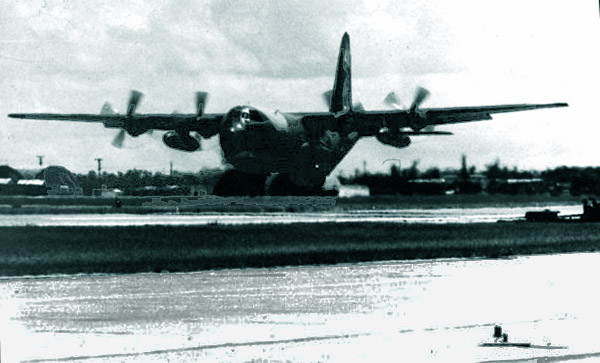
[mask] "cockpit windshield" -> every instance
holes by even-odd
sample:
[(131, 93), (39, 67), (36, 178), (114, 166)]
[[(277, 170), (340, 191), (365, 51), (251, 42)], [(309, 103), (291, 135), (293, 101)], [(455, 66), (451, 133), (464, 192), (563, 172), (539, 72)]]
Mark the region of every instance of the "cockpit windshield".
[(240, 121), (244, 123), (256, 122), (260, 122), (261, 123), (266, 121), (266, 116), (262, 114), (262, 113), (255, 109), (247, 108), (242, 108), (240, 116)]
[(223, 125), (229, 129), (229, 131), (234, 132), (245, 130), (247, 126), (267, 123), (269, 121), (269, 117), (262, 112), (254, 108), (247, 106), (237, 106), (230, 111), (227, 115), (224, 120)]

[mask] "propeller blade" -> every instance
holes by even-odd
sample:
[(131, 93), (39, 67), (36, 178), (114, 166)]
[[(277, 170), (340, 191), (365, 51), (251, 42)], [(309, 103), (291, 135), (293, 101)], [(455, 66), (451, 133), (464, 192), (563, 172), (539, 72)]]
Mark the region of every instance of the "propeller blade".
[(108, 102), (105, 102), (100, 112), (100, 115), (114, 115), (118, 113), (112, 108), (111, 104), (107, 101)]
[(196, 112), (198, 120), (202, 115), (203, 115), (205, 106), (208, 99), (209, 94), (206, 92), (196, 92)]
[(132, 90), (130, 94), (130, 98), (128, 104), (127, 112), (127, 116), (133, 116), (138, 105), (140, 101), (143, 97), (143, 95), (140, 91)]
[(401, 110), (402, 108), (400, 101), (395, 92), (391, 92), (385, 97), (384, 101), (386, 104), (398, 110)]
[(365, 111), (365, 109), (362, 103), (361, 102), (357, 102), (353, 104), (353, 110), (358, 111)]
[(115, 137), (112, 142), (112, 145), (118, 148), (122, 148), (125, 137), (126, 134), (124, 129), (121, 129)]
[(331, 105), (331, 99), (333, 91), (334, 90), (329, 90), (325, 92), (322, 95), (324, 101), (327, 106), (328, 109), (330, 109)]
[(415, 98), (410, 108), (410, 111), (412, 114), (429, 95), (431, 93), (426, 89), (422, 87), (418, 87), (417, 90), (417, 94), (416, 92)]

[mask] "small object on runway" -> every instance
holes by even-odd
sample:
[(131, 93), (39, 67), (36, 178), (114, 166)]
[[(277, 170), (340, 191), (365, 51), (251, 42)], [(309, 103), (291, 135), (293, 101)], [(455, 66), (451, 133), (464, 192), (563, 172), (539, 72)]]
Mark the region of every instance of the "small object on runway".
[[(493, 334), (494, 342), (492, 343), (482, 343), (478, 346), (483, 347), (515, 347), (524, 348), (547, 349), (567, 349), (567, 347), (561, 346), (551, 346), (549, 342), (547, 346), (537, 346), (527, 342), (508, 342), (508, 334), (502, 332), (502, 327), (499, 325), (495, 325)], [(498, 341), (501, 339), (500, 343)]]
[(493, 337), (496, 339), (498, 339), (502, 337), (502, 327), (500, 325), (496, 325), (494, 328), (494, 332)]
[(499, 325), (495, 325), (494, 328), (494, 334), (493, 332), (494, 341), (497, 342), (498, 342), (501, 338), (503, 343), (507, 343), (508, 341), (508, 334), (502, 332), (502, 327)]

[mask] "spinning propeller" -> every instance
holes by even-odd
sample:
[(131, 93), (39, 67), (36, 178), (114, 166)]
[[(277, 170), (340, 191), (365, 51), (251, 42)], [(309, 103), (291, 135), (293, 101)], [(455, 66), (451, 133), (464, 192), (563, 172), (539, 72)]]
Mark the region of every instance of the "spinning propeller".
[[(426, 117), (424, 113), (419, 110), (420, 105), (425, 101), (430, 94), (428, 90), (422, 87), (418, 87), (413, 102), (407, 111), (409, 127), (414, 131), (410, 132), (411, 135), (452, 135), (452, 132), (440, 131), (435, 131), (433, 125), (425, 125), (420, 121), (424, 121)], [(397, 110), (404, 110), (398, 97), (394, 92), (391, 92), (385, 97), (384, 102), (388, 105)], [(408, 132), (402, 132), (406, 134)]]
[[(329, 110), (331, 106), (331, 99), (333, 92), (333, 90), (327, 90), (329, 91), (325, 91), (322, 95), (324, 101), (327, 106)], [(352, 107), (354, 111), (365, 111), (364, 107), (361, 102), (356, 102), (354, 103), (353, 103)]]
[[(127, 133), (133, 136), (137, 136), (147, 131), (150, 134), (154, 133), (152, 129), (148, 130), (142, 125), (134, 119), (135, 113), (140, 101), (144, 97), (142, 93), (136, 90), (132, 90), (128, 101), (125, 125), (115, 136), (111, 143), (114, 146), (122, 149)], [(209, 95), (207, 92), (196, 92), (196, 119), (199, 121), (204, 113), (204, 109)], [(108, 115), (113, 115), (117, 114), (107, 101), (104, 105), (101, 111), (101, 114)], [(182, 135), (186, 135), (199, 141), (201, 137), (196, 133), (189, 135), (189, 130), (175, 130)], [(177, 112), (173, 112), (173, 114), (177, 114)]]
[(195, 102), (196, 108), (196, 119), (200, 121), (200, 119), (204, 113), (204, 108), (208, 99), (209, 94), (206, 92), (196, 92), (196, 104)]
[[(420, 112), (418, 108), (425, 100), (429, 96), (430, 92), (426, 89), (422, 87), (418, 87), (414, 100), (410, 107), (407, 111), (408, 116), (409, 126), (413, 131), (415, 133), (419, 133), (423, 129), (427, 132), (433, 132), (433, 126), (424, 126), (420, 125), (419, 121), (424, 118), (424, 115)], [(390, 92), (385, 98), (384, 101), (386, 104), (397, 110), (404, 110), (398, 97), (394, 92)]]
[[(126, 131), (135, 136), (139, 135), (129, 121), (128, 119), (126, 122), (125, 128), (122, 128), (117, 134), (111, 143), (114, 146), (122, 149), (126, 134)], [(128, 102), (127, 111), (127, 117), (130, 118), (135, 115), (135, 111), (140, 101), (143, 97), (142, 93), (136, 90), (131, 90), (130, 97)], [(105, 108), (108, 104), (109, 109), (110, 107), (107, 102)], [(113, 114), (117, 113), (111, 110)], [(103, 112), (105, 109), (103, 106)]]

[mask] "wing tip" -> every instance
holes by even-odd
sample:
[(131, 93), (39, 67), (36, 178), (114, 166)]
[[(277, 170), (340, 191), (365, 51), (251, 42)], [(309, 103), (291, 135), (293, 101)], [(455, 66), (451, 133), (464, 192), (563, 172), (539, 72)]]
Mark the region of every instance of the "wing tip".
[(557, 102), (559, 103), (555, 103), (544, 105), (547, 107), (569, 107), (569, 104), (565, 102)]

